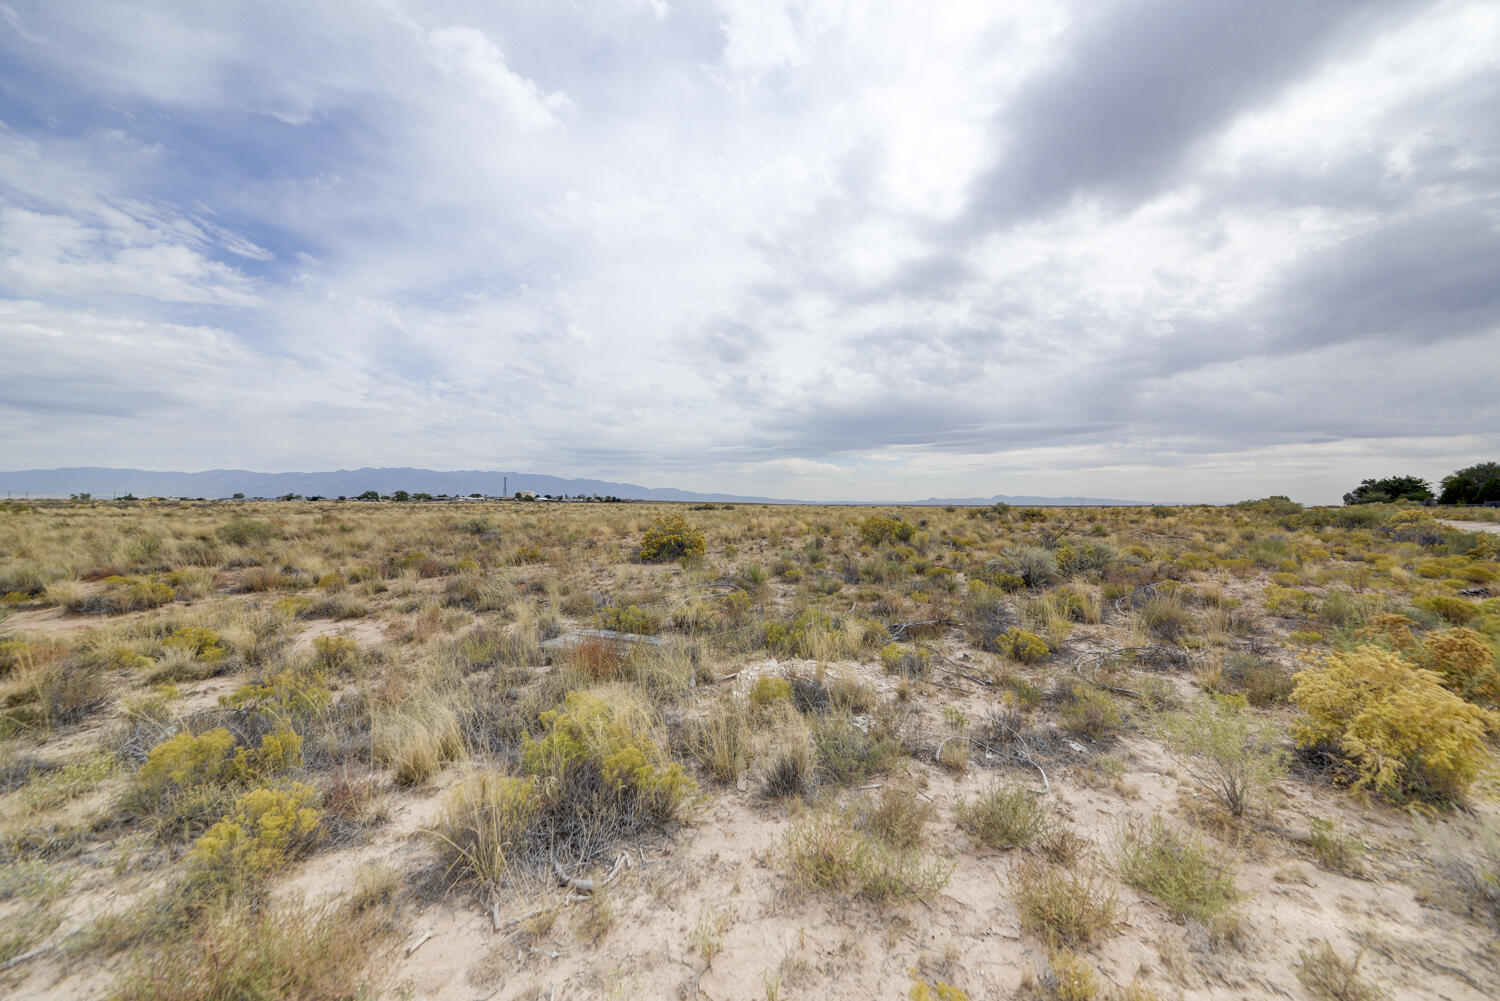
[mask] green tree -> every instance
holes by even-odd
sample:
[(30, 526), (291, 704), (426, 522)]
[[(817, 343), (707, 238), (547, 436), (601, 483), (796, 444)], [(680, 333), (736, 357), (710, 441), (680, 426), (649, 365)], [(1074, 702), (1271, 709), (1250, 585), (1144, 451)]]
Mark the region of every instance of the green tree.
[(380, 501), (380, 496), (378, 492), (374, 490), (367, 490), (357, 496), (356, 500), (367, 501)]
[(1480, 463), (1457, 470), (1441, 481), (1442, 492), (1437, 502), (1444, 505), (1479, 503), (1484, 502), (1479, 496), (1490, 480), (1500, 479), (1500, 462), (1489, 461)]
[(1343, 502), (1347, 505), (1374, 503), (1387, 503), (1405, 500), (1412, 501), (1422, 501), (1430, 499), (1434, 496), (1427, 481), (1416, 476), (1394, 476), (1381, 479), (1366, 479), (1354, 490), (1344, 495)]

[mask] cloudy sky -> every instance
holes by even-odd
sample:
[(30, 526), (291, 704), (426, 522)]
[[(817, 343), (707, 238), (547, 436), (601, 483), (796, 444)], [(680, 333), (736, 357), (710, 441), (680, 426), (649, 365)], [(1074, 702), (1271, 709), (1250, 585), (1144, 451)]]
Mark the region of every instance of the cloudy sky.
[(511, 469), (817, 500), (1030, 493), (1221, 501), (1277, 493), (1327, 503), (1368, 475), (1436, 476), (1500, 454), (1500, 4), (1379, 0), (1078, 0), (1074, 3), (600, 0), (300, 0), (294, 3), (0, 1), (0, 469), (85, 465), (284, 471), (375, 465)]

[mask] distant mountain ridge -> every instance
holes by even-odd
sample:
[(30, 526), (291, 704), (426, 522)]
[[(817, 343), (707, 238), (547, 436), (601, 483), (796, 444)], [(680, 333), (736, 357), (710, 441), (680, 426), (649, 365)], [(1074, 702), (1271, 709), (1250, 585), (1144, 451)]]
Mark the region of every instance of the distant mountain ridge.
[(317, 472), (266, 473), (233, 469), (186, 472), (97, 467), (0, 471), (0, 489), (12, 496), (63, 497), (86, 492), (101, 500), (131, 494), (138, 496), (227, 498), (239, 492), (249, 497), (311, 496), (354, 497), (372, 489), (384, 495), (397, 491), (464, 496), (474, 493), (490, 496), (512, 495), (518, 491), (530, 491), (540, 495), (598, 495), (633, 500), (733, 503), (804, 504), (813, 503), (922, 506), (945, 505), (982, 506), (1000, 502), (1029, 505), (1090, 506), (1130, 506), (1149, 502), (1102, 498), (993, 495), (987, 498), (933, 498), (911, 501), (848, 501), (816, 502), (648, 487), (637, 484), (509, 471), (475, 470), (440, 471), (402, 467), (366, 468)]

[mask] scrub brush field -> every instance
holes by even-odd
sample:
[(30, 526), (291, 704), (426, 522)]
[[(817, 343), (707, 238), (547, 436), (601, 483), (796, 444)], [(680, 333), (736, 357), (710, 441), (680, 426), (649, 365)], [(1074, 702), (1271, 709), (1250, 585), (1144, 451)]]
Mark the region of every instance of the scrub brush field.
[(0, 517), (0, 994), (26, 998), (823, 999), (1486, 999), (1500, 996), (1500, 670), (1500, 526), (1494, 509), (1372, 504), (1317, 509), (1273, 497), (1226, 507), (900, 508), (493, 501), (72, 501), (8, 503)]

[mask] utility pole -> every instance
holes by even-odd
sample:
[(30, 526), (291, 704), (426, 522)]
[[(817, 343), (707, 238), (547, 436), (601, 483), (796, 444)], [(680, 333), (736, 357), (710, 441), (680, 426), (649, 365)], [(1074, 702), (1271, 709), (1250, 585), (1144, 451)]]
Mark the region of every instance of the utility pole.
[(509, 497), (508, 486), (508, 475), (503, 478), (503, 483), (502, 496)]

